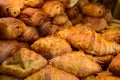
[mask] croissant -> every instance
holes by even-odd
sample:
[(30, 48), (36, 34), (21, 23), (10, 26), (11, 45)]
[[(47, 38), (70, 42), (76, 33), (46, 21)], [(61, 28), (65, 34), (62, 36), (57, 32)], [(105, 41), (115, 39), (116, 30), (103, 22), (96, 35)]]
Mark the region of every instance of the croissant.
[(49, 65), (45, 68), (43, 69), (42, 69), (38, 72), (26, 78), (25, 80), (59, 80), (57, 79), (62, 80), (80, 80), (78, 78), (71, 74), (65, 72), (61, 70), (59, 70), (56, 68)]
[(24, 0), (24, 2), (25, 6), (32, 7), (40, 7), (44, 4), (44, 0)]
[(15, 53), (13, 52), (17, 52), (15, 51), (19, 50), (19, 43), (15, 40), (0, 40), (0, 63), (1, 63), (9, 57)]
[(32, 26), (38, 26), (42, 24), (44, 23), (42, 22), (45, 22), (47, 18), (47, 14), (42, 10), (37, 8), (26, 8), (22, 10), (20, 16), (19, 14), (19, 19), (26, 23), (27, 25)]
[[(62, 36), (62, 38), (63, 36), (65, 40), (66, 38), (68, 42), (74, 47), (81, 50), (82, 48), (85, 52), (99, 56), (106, 55), (114, 54), (114, 55), (120, 52), (120, 45), (114, 42), (111, 42), (106, 40), (101, 36), (99, 34), (92, 30), (89, 30), (85, 28), (81, 28), (81, 24), (80, 26), (79, 24), (75, 26), (64, 30), (60, 32), (57, 33)], [(75, 28), (77, 26), (80, 28)]]
[(107, 67), (108, 67), (109, 63), (110, 63), (114, 56), (112, 55), (99, 56), (95, 56), (89, 55), (87, 54), (88, 57), (92, 60), (96, 62), (101, 65), (101, 66), (103, 69)]
[(103, 31), (102, 30), (102, 35), (106, 40), (115, 42), (119, 44), (120, 44), (120, 28), (116, 28), (118, 27), (114, 28), (109, 28)]
[(23, 22), (18, 19), (10, 17), (5, 17), (7, 18), (0, 18), (0, 39), (13, 39), (17, 38), (20, 34), (22, 34), (23, 29), (25, 25)]
[(0, 16), (2, 17), (6, 17), (10, 16), (13, 17), (17, 17), (20, 13), (21, 10), (24, 6), (24, 0), (0, 0)]
[(55, 35), (52, 35), (48, 36), (44, 38), (44, 37), (39, 39), (36, 41), (31, 45), (32, 49), (39, 53), (47, 59), (50, 59), (56, 56), (62, 55), (68, 53), (72, 51), (72, 49), (69, 43), (65, 40), (59, 36)]
[(113, 58), (113, 59), (109, 65), (109, 71), (118, 76), (120, 76), (120, 65), (119, 67), (120, 63), (120, 54), (117, 55), (117, 56)]
[(99, 18), (89, 17), (88, 16), (84, 18), (83, 21), (84, 24), (90, 25), (91, 28), (96, 31), (100, 31), (108, 27), (107, 21), (103, 18)]
[(100, 75), (101, 76), (97, 76), (95, 80), (120, 80), (120, 78), (116, 76), (112, 76)]
[(36, 27), (40, 36), (44, 36), (51, 35), (57, 32), (59, 28), (59, 26), (55, 25), (50, 21), (46, 21), (40, 26), (38, 26)]
[(46, 1), (43, 6), (42, 9), (45, 13), (46, 12), (49, 17), (55, 17), (57, 15), (63, 14), (64, 12), (64, 8), (61, 2), (59, 1)]
[(28, 26), (26, 26), (23, 30), (22, 34), (18, 37), (18, 40), (26, 42), (29, 41), (27, 42), (32, 42), (37, 40), (38, 38), (39, 40), (39, 35), (36, 28)]
[(102, 4), (98, 3), (89, 3), (87, 4), (82, 7), (82, 11), (85, 15), (93, 17), (103, 17), (105, 15), (106, 11), (106, 9)]
[(53, 24), (58, 25), (63, 25), (69, 20), (66, 14), (64, 13), (65, 14), (57, 15), (58, 16), (54, 17), (53, 22)]
[(33, 51), (26, 48), (21, 48), (18, 52), (14, 53), (15, 54), (3, 62), (0, 66), (0, 73), (11, 75), (16, 77), (21, 78), (29, 76), (34, 73), (36, 72), (47, 65), (47, 60), (42, 57), (42, 56), (38, 54)]
[(84, 78), (90, 75), (100, 72), (102, 70), (100, 66), (101, 65), (99, 65), (95, 62), (91, 60), (85, 55), (83, 51), (80, 51), (76, 52), (78, 51), (74, 52), (76, 51), (72, 52), (69, 54), (64, 55), (56, 57), (50, 60), (49, 64), (53, 66), (58, 68), (59, 69), (63, 70), (76, 76), (80, 78)]

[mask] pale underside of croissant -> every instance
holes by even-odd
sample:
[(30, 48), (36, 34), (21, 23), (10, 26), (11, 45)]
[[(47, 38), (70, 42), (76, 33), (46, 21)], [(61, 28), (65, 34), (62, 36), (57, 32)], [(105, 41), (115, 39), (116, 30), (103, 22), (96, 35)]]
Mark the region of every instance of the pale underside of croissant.
[(33, 49), (34, 50), (39, 53), (46, 58), (49, 59), (53, 58), (53, 57), (62, 55), (68, 53), (72, 51), (72, 49), (69, 43), (65, 40), (59, 36), (53, 35), (49, 35), (51, 36), (48, 36), (44, 38), (44, 37), (39, 39), (34, 42), (31, 46)]
[(23, 29), (25, 25), (23, 22), (18, 19), (10, 17), (5, 17), (7, 18), (0, 18), (0, 32), (1, 36), (0, 34), (0, 39), (13, 39), (17, 38), (20, 34), (22, 34)]
[(36, 72), (47, 65), (47, 60), (42, 57), (42, 56), (38, 54), (33, 51), (26, 48), (21, 48), (18, 52), (14, 53), (14, 55), (9, 58), (2, 63), (0, 67), (0, 73), (2, 73), (14, 76), (20, 78), (26, 77)]
[(43, 69), (42, 69), (38, 72), (25, 79), (26, 80), (80, 80), (78, 78), (73, 75), (60, 70), (59, 70), (56, 68), (49, 65), (45, 68)]
[(52, 59), (51, 59), (49, 64), (53, 66), (58, 68), (59, 69), (63, 70), (76, 76), (80, 78), (84, 78), (90, 75), (100, 72), (102, 70), (100, 66), (101, 65), (99, 65), (95, 62), (91, 60), (85, 55), (83, 51), (77, 51), (79, 52), (75, 51), (77, 52), (71, 52), (71, 54), (68, 54), (56, 57)]
[(114, 42), (111, 42), (104, 39), (104, 38), (94, 31), (87, 29), (78, 24), (78, 25), (75, 26), (64, 30), (57, 33), (60, 35), (68, 41), (72, 46), (81, 50), (82, 49), (88, 53), (100, 56), (100, 55), (115, 54), (119, 53), (120, 51), (120, 45)]

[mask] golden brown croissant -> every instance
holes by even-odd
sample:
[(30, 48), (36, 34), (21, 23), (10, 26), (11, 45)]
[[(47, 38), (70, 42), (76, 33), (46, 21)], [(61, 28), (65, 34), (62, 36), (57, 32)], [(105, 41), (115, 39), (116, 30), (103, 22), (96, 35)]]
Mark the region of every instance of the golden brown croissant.
[(89, 55), (87, 54), (88, 57), (92, 60), (96, 62), (101, 65), (102, 68), (104, 68), (108, 67), (109, 63), (110, 63), (114, 56), (112, 55), (99, 56), (95, 56)]
[(34, 27), (33, 27), (28, 26), (24, 27), (22, 34), (18, 37), (18, 40), (26, 42), (28, 42), (26, 41), (31, 42), (36, 41), (39, 37), (39, 35), (36, 28)]
[(15, 17), (19, 15), (20, 14), (20, 10), (24, 7), (24, 0), (0, 0), (0, 16), (5, 17), (12, 16), (10, 17)]
[(87, 4), (82, 7), (82, 11), (85, 15), (93, 17), (103, 17), (105, 15), (106, 11), (106, 9), (102, 4), (98, 3), (89, 3)]
[(40, 7), (44, 4), (44, 0), (24, 0), (24, 2), (25, 6), (34, 7)]
[[(114, 42), (111, 42), (104, 39), (104, 38), (94, 31), (86, 29), (87, 28), (82, 28), (81, 25), (79, 25), (79, 24), (75, 26), (64, 30), (57, 33), (60, 35), (64, 38), (67, 39), (68, 43), (69, 41), (71, 45), (76, 48), (81, 50), (82, 49), (88, 53), (100, 56), (101, 55), (116, 54), (120, 52), (120, 45)], [(77, 26), (80, 28), (75, 28)]]
[(44, 20), (45, 22), (47, 18), (47, 14), (43, 11), (41, 9), (35, 8), (24, 8), (26, 9), (22, 10), (20, 16), (19, 14), (19, 19), (26, 23), (27, 25), (32, 26), (38, 26), (42, 24), (43, 24)]
[(84, 24), (90, 25), (91, 28), (96, 31), (100, 31), (108, 27), (107, 21), (103, 18), (99, 18), (89, 17), (88, 16), (84, 18), (83, 21)]
[(69, 20), (67, 15), (65, 13), (60, 15), (55, 16), (53, 20), (53, 24), (58, 25), (63, 25)]
[(100, 66), (101, 65), (99, 65), (95, 62), (91, 60), (85, 55), (83, 51), (77, 51), (79, 52), (75, 51), (77, 52), (72, 52), (69, 54), (64, 55), (56, 57), (52, 59), (51, 59), (49, 64), (53, 66), (58, 68), (59, 69), (63, 70), (74, 75), (75, 75), (80, 78), (84, 78), (90, 75), (100, 72), (102, 70)]
[(19, 50), (19, 43), (15, 40), (0, 40), (0, 63), (7, 59), (9, 57), (15, 53), (13, 52), (17, 52), (15, 51)]
[(61, 2), (59, 1), (46, 1), (43, 6), (42, 9), (43, 11), (47, 13), (49, 17), (55, 17), (57, 15), (63, 14), (64, 12), (64, 8)]
[(114, 28), (109, 28), (103, 31), (102, 30), (102, 35), (106, 40), (115, 42), (119, 44), (120, 44), (120, 28), (116, 28), (118, 27)]
[(59, 28), (59, 26), (55, 25), (50, 21), (48, 21), (44, 22), (41, 26), (38, 26), (36, 27), (40, 36), (45, 36), (54, 34), (56, 31), (57, 33), (57, 31)]
[(99, 76), (98, 77), (97, 75), (96, 80), (120, 80), (120, 77), (114, 76), (101, 75)]
[(26, 77), (36, 72), (47, 65), (47, 63), (46, 59), (45, 59), (40, 55), (31, 50), (30, 50), (26, 48), (21, 48), (18, 52), (14, 53), (14, 55), (3, 62), (0, 66), (0, 73), (2, 73), (12, 75), (19, 78), (24, 77)]
[(20, 34), (22, 34), (23, 29), (25, 25), (23, 22), (18, 19), (10, 17), (5, 17), (7, 18), (0, 18), (0, 39), (13, 39), (17, 38)]
[(80, 80), (78, 78), (71, 74), (65, 72), (56, 68), (49, 65), (45, 68), (43, 69), (42, 69), (38, 72), (32, 75), (25, 79), (26, 80)]
[(118, 76), (120, 76), (120, 54), (119, 54), (115, 57), (114, 57), (109, 66), (109, 71)]
[(39, 39), (32, 44), (31, 46), (35, 51), (39, 53), (43, 56), (48, 59), (50, 59), (56, 56), (62, 55), (68, 53), (72, 51), (70, 44), (65, 40), (59, 36), (53, 35), (49, 35), (51, 36), (48, 36), (44, 38), (44, 37)]

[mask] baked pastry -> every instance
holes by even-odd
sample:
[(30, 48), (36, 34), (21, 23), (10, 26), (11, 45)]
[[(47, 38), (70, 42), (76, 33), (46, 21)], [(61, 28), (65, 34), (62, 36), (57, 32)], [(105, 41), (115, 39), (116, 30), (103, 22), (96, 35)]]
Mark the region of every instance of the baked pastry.
[(46, 20), (48, 17), (46, 13), (42, 10), (38, 8), (32, 8), (28, 7), (28, 8), (23, 9), (20, 14), (19, 17), (19, 19), (26, 23), (27, 25), (35, 27), (33, 26), (39, 26), (43, 24)]
[(3, 62), (0, 66), (0, 73), (7, 74), (20, 78), (26, 77), (29, 76), (34, 73), (38, 71), (42, 68), (46, 66), (47, 64), (47, 60), (43, 58), (40, 54), (38, 54), (33, 51), (26, 48), (21, 48), (18, 52), (14, 53), (15, 54)]
[(45, 57), (46, 59), (50, 59), (56, 56), (58, 56), (68, 53), (72, 51), (72, 49), (69, 43), (65, 40), (59, 36), (55, 35), (52, 35), (48, 36), (44, 38), (44, 37), (39, 39), (32, 44), (31, 46), (33, 50), (34, 50), (38, 53)]
[(63, 70), (76, 76), (80, 78), (84, 78), (90, 75), (100, 72), (102, 69), (100, 65), (93, 61), (88, 58), (83, 51), (77, 51), (79, 52), (76, 51), (74, 52), (72, 52), (69, 54), (64, 55), (56, 57), (50, 60), (49, 64), (61, 70)]
[(57, 79), (62, 80), (80, 80), (78, 78), (71, 74), (65, 72), (56, 68), (49, 65), (45, 68), (43, 69), (42, 69), (38, 72), (32, 75), (25, 79), (26, 80), (59, 80)]
[(1, 63), (5, 60), (12, 55), (18, 50), (19, 50), (19, 43), (15, 40), (0, 40), (0, 63)]
[(25, 27), (25, 26), (24, 22), (23, 22), (18, 19), (10, 17), (3, 17), (5, 18), (0, 18), (0, 39), (14, 39), (21, 35), (24, 27)]
[(0, 0), (0, 17), (17, 17), (20, 13), (21, 9), (25, 8), (24, 7), (24, 0)]

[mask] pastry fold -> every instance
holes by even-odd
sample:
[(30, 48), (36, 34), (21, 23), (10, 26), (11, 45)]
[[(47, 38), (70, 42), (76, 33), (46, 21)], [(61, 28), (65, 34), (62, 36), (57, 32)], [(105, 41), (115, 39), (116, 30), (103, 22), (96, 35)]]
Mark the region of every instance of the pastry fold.
[(20, 78), (29, 76), (34, 73), (36, 72), (47, 65), (47, 60), (42, 57), (42, 56), (38, 54), (33, 51), (26, 48), (21, 48), (18, 52), (14, 53), (15, 54), (3, 62), (0, 66), (0, 73), (2, 73), (14, 76)]
[(95, 62), (91, 60), (85, 55), (83, 51), (79, 51), (77, 52), (76, 50), (75, 52), (71, 52), (71, 54), (68, 54), (56, 57), (50, 60), (49, 64), (53, 66), (58, 68), (59, 69), (63, 70), (76, 76), (80, 78), (84, 78), (90, 75), (100, 72), (102, 70), (100, 65)]

